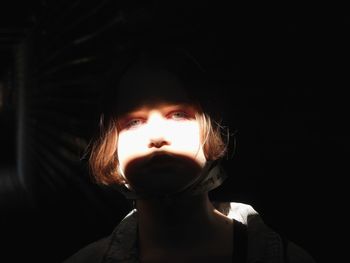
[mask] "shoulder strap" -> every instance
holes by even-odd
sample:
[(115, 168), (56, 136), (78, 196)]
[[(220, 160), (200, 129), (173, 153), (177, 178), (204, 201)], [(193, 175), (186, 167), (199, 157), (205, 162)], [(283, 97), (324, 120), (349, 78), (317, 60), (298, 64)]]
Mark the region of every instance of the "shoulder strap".
[(242, 223), (234, 219), (233, 220), (233, 249), (233, 257), (232, 255), (233, 262), (238, 263), (246, 263), (247, 261), (247, 241), (248, 243), (247, 236), (247, 227)]
[(289, 240), (284, 236), (282, 235), (280, 235), (282, 242), (283, 255), (284, 263), (289, 263), (289, 260), (287, 252)]

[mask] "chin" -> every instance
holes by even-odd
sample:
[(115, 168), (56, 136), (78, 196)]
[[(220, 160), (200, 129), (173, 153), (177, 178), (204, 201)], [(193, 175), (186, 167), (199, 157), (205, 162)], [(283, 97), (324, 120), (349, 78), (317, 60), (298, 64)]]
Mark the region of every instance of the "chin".
[(152, 155), (134, 159), (127, 164), (124, 171), (125, 176), (127, 179), (129, 184), (136, 192), (154, 194), (171, 194), (187, 187), (196, 179), (202, 169), (200, 164), (194, 159), (185, 155), (162, 153), (150, 154)]

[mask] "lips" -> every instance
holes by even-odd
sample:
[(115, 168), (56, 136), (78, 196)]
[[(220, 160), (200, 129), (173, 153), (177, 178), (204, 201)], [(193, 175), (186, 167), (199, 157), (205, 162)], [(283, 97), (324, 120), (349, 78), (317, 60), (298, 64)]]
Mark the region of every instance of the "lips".
[(158, 152), (153, 152), (150, 156), (148, 160), (149, 165), (150, 164), (154, 164), (157, 165), (171, 163), (169, 162), (174, 162), (174, 158), (171, 154), (163, 152), (164, 151), (160, 151)]
[(170, 154), (163, 151), (159, 151), (151, 153), (149, 160), (152, 161), (169, 161), (174, 159), (173, 155)]

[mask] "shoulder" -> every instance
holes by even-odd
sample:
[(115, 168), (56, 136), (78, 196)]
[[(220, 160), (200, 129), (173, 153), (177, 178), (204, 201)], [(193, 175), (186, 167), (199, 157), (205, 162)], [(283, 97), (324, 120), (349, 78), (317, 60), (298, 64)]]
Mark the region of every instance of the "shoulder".
[(269, 262), (277, 262), (300, 263), (315, 263), (315, 260), (302, 248), (296, 244), (282, 236), (266, 225), (258, 213), (253, 207), (247, 204), (231, 202), (228, 217), (235, 219), (246, 226), (248, 238), (248, 261), (253, 262), (261, 260)]
[(290, 241), (288, 241), (285, 247), (286, 251), (287, 262), (292, 263), (315, 263), (315, 261), (309, 253), (307, 252), (302, 248), (296, 244)]
[(81, 249), (71, 256), (64, 261), (62, 262), (65, 263), (96, 263), (101, 262), (110, 242), (110, 237), (106, 237), (92, 243)]
[[(133, 250), (136, 238), (137, 229), (136, 218), (136, 210), (132, 210), (117, 226), (110, 235), (92, 243), (83, 248), (62, 262), (65, 263), (99, 263), (103, 262), (106, 257), (114, 258), (123, 259), (133, 255), (134, 250)], [(119, 260), (118, 262), (123, 260)]]

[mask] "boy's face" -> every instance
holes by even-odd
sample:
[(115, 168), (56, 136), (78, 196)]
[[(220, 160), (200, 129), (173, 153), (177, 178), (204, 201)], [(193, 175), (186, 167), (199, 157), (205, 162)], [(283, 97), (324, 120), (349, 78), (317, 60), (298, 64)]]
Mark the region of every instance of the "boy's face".
[[(132, 105), (132, 109), (123, 112), (118, 119), (118, 138), (117, 151), (120, 171), (127, 180), (129, 185), (136, 191), (157, 194), (163, 194), (175, 192), (189, 185), (198, 175), (206, 161), (202, 146), (200, 126), (195, 116), (198, 110), (189, 103), (180, 81), (168, 72), (154, 71), (147, 69), (148, 74), (145, 80), (145, 75), (134, 72), (129, 73), (123, 84), (127, 90), (123, 90), (124, 98), (130, 96), (137, 99), (140, 103)], [(169, 94), (175, 94), (175, 100), (169, 98)]]

